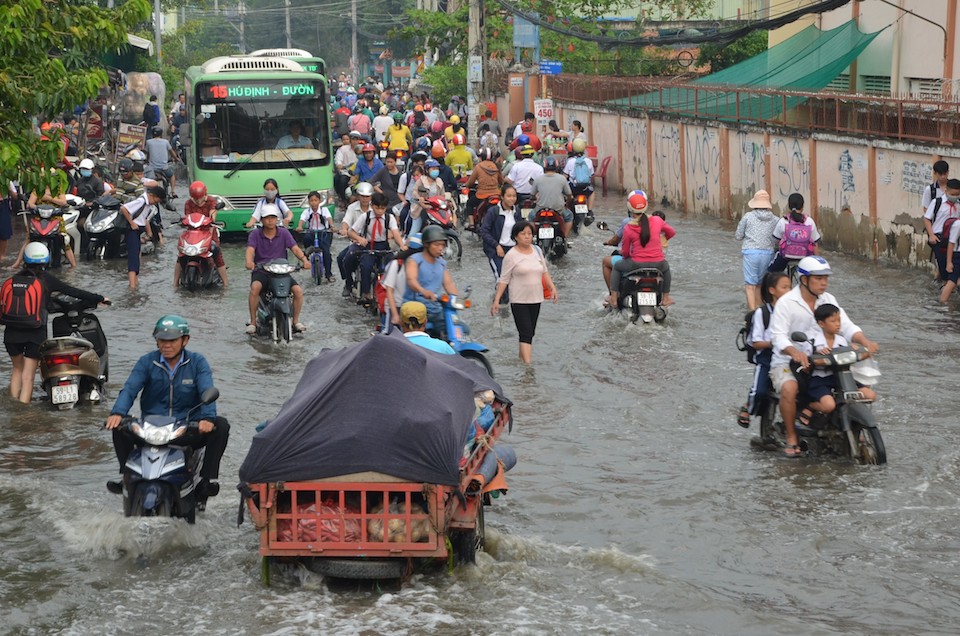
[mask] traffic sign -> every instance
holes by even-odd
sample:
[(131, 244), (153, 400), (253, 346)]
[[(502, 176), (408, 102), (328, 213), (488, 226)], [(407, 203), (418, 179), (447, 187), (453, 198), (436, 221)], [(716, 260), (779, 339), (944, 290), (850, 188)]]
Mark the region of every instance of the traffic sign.
[(550, 120), (554, 119), (554, 108), (553, 101), (549, 99), (539, 99), (534, 101), (534, 112), (536, 116), (538, 124), (542, 126), (547, 124)]
[(562, 62), (557, 61), (541, 60), (539, 66), (539, 74), (544, 75), (558, 75), (562, 73)]

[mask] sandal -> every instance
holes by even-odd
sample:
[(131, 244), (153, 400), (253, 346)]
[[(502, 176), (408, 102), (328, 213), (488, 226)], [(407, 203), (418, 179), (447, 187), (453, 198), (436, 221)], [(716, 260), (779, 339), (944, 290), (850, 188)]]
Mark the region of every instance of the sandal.
[(803, 457), (804, 453), (802, 449), (799, 445), (786, 445), (783, 450), (784, 457), (789, 458), (798, 458)]
[(814, 414), (810, 409), (805, 408), (797, 414), (797, 421), (803, 425), (809, 427)]
[(750, 413), (746, 404), (741, 407), (737, 419), (737, 424), (743, 428), (749, 428), (751, 421)]

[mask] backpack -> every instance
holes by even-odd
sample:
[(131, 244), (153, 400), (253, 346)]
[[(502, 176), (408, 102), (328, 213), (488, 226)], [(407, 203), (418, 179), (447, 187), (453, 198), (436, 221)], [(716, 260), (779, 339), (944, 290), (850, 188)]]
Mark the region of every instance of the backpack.
[(8, 327), (27, 329), (34, 329), (47, 326), (47, 310), (44, 295), (43, 285), (36, 273), (29, 271), (23, 271), (6, 280), (0, 287), (0, 323)]
[(582, 156), (578, 156), (575, 161), (573, 180), (574, 180), (575, 185), (589, 185), (591, 182), (591, 175), (587, 164), (587, 160)]
[(796, 222), (788, 218), (780, 245), (780, 254), (786, 258), (791, 259), (799, 259), (810, 255), (810, 247), (811, 227), (802, 222)]
[[(937, 250), (945, 254), (946, 254), (949, 242), (949, 238), (952, 226), (956, 222), (960, 219), (953, 217), (946, 220), (942, 231), (940, 235), (940, 240), (936, 247)], [(955, 251), (953, 255), (960, 256), (959, 252)]]
[[(738, 350), (746, 353), (747, 361), (752, 364), (757, 364), (757, 357), (758, 353), (749, 342), (749, 337), (753, 327), (753, 322), (755, 312), (747, 312), (745, 315), (744, 325), (739, 331), (736, 338), (736, 345)], [(760, 307), (762, 314), (763, 325), (766, 330), (769, 326), (771, 315), (770, 307), (765, 303)]]

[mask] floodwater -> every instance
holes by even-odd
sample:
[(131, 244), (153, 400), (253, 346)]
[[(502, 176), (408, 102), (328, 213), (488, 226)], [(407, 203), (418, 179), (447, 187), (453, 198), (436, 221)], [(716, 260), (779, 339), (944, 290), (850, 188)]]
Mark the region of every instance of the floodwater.
[[(635, 325), (601, 310), (603, 231), (589, 230), (555, 271), (561, 302), (542, 311), (531, 369), (516, 359), (516, 332), (506, 311), (500, 321), (488, 316), (492, 279), (477, 242), (467, 238), (463, 263), (451, 267), (459, 286), (473, 285), (477, 306), (466, 314), (476, 339), (489, 347), (498, 379), (515, 405), (515, 431), (505, 439), (517, 449), (519, 464), (509, 475), (511, 491), (486, 510), (488, 549), (473, 567), (417, 575), (400, 590), (330, 590), (315, 574), (291, 572), (266, 589), (259, 580), (258, 536), (249, 521), (237, 528), (238, 497), (231, 487), (257, 424), (276, 414), (315, 351), (360, 341), (371, 333), (369, 318), (340, 297), (340, 285), (305, 286), (307, 332), (288, 347), (255, 342), (244, 335), (247, 279), (240, 246), (226, 247), (234, 283), (228, 291), (193, 295), (172, 290), (173, 248), (145, 257), (141, 291), (128, 293), (121, 263), (84, 263), (64, 280), (109, 295), (116, 304), (98, 312), (110, 340), (111, 402), (137, 357), (151, 349), (151, 324), (164, 312), (182, 312), (193, 325), (192, 347), (210, 358), (222, 396), (218, 408), (233, 424), (221, 479), (224, 489), (192, 528), (181, 521), (124, 519), (119, 499), (103, 487), (117, 472), (109, 435), (100, 428), (110, 405), (56, 413), (40, 402), (24, 407), (0, 396), (0, 632), (14, 634), (559, 634), (955, 634), (960, 623), (960, 485), (960, 434), (949, 387), (960, 371), (956, 343), (958, 309), (938, 307), (927, 273), (898, 270), (828, 253), (836, 275), (830, 289), (867, 334), (881, 344), (881, 399), (875, 407), (890, 459), (886, 466), (860, 466), (837, 460), (791, 460), (750, 448), (750, 435), (734, 423), (753, 371), (733, 344), (743, 312), (739, 251), (730, 229), (714, 219), (669, 217), (679, 234), (669, 247), (677, 302), (664, 325)], [(600, 218), (617, 222), (612, 196)], [(358, 405), (377, 396), (357, 393)]]

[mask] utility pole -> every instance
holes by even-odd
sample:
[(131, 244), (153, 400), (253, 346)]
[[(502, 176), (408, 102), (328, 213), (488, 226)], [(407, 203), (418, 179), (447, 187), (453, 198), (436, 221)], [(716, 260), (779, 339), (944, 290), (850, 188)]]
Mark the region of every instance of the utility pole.
[(285, 0), (285, 22), (286, 44), (286, 48), (292, 48), (291, 39), (291, 29), (290, 8), (291, 4), (290, 0)]
[(157, 61), (161, 62), (161, 19), (162, 17), (160, 4), (160, 0), (154, 0), (154, 22), (156, 54)]
[(352, 80), (353, 86), (359, 86), (359, 64), (357, 38), (357, 0), (351, 0), (351, 7), (352, 42), (352, 57), (351, 62), (353, 78)]
[(239, 32), (240, 36), (240, 54), (246, 54), (245, 29), (245, 7), (244, 0), (239, 0), (238, 11), (240, 19), (240, 28)]
[(468, 145), (475, 145), (479, 123), (479, 118), (481, 110), (481, 100), (486, 94), (484, 90), (486, 56), (485, 51), (485, 36), (483, 0), (469, 0), (468, 13), (468, 62), (467, 85), (467, 125)]

